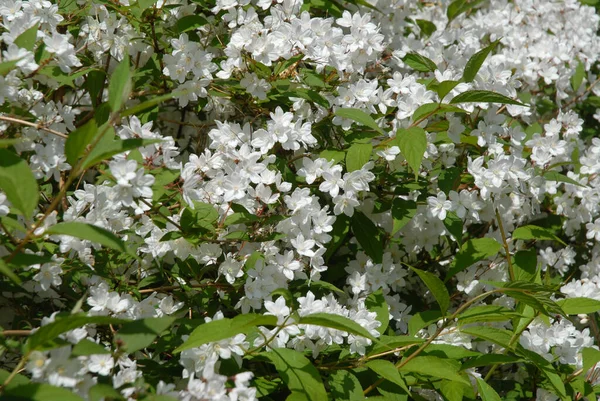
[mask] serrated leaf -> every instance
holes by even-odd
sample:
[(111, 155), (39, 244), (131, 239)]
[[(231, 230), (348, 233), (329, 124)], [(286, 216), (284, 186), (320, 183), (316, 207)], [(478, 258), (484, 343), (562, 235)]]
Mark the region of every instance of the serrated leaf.
[(35, 25), (28, 29), (22, 33), (14, 40), (14, 44), (20, 48), (25, 49), (29, 51), (33, 51), (35, 44), (37, 40), (37, 35), (39, 24), (35, 24)]
[(327, 393), (321, 379), (319, 372), (309, 360), (300, 353), (294, 350), (283, 348), (275, 348), (268, 352), (260, 354), (267, 358), (273, 363), (281, 378), (287, 385), (292, 394), (297, 394), (296, 399), (300, 400), (317, 401), (327, 400)]
[(127, 252), (125, 244), (121, 239), (111, 232), (103, 228), (86, 223), (76, 222), (63, 222), (50, 227), (45, 232), (46, 234), (53, 235), (65, 235), (91, 241), (121, 252)]
[(436, 300), (440, 307), (443, 317), (447, 311), (450, 304), (450, 296), (446, 287), (442, 281), (436, 276), (432, 273), (407, 265), (407, 266), (417, 274), (425, 284), (432, 294)]
[(37, 206), (39, 198), (39, 191), (37, 182), (27, 162), (19, 157), (14, 153), (6, 149), (0, 149), (0, 188), (5, 194), (7, 198), (11, 203), (13, 208), (18, 210), (28, 219), (30, 219), (34, 210)]
[(465, 82), (472, 82), (475, 78), (482, 65), (487, 57), (494, 49), (500, 41), (500, 38), (483, 49), (473, 55), (468, 61), (463, 72), (462, 80)]
[(348, 172), (359, 170), (370, 160), (373, 149), (372, 144), (368, 143), (355, 143), (351, 145), (346, 154), (346, 168)]
[(571, 298), (563, 299), (556, 301), (556, 302), (567, 315), (589, 314), (594, 313), (600, 311), (600, 301), (594, 299), (583, 297), (579, 297), (575, 298)]
[(492, 238), (479, 238), (466, 241), (461, 247), (450, 267), (445, 279), (446, 282), (457, 273), (465, 269), (479, 261), (496, 255), (501, 250), (502, 246), (499, 242)]
[(512, 240), (552, 240), (556, 241), (565, 246), (567, 244), (563, 241), (551, 231), (549, 229), (533, 225), (527, 225), (519, 227), (513, 231), (512, 236)]
[(421, 128), (417, 127), (413, 127), (408, 129), (399, 129), (396, 134), (396, 140), (402, 154), (410, 167), (411, 167), (415, 174), (415, 179), (417, 179), (423, 157), (427, 148), (427, 139), (426, 132)]
[(498, 305), (481, 305), (479, 306), (471, 307), (457, 317), (459, 325), (464, 325), (474, 323), (498, 321), (506, 321), (519, 316), (515, 311), (506, 307)]
[(116, 341), (122, 341), (122, 347), (126, 352), (130, 354), (147, 347), (151, 345), (158, 336), (175, 322), (176, 318), (171, 316), (165, 316), (163, 317), (142, 319), (124, 324), (118, 331), (115, 337)]
[(361, 109), (353, 108), (339, 108), (333, 113), (337, 116), (343, 118), (350, 119), (360, 124), (368, 127), (380, 133), (380, 134), (384, 134), (383, 130), (380, 128), (372, 117)]
[(350, 319), (340, 315), (325, 313), (316, 313), (304, 316), (299, 319), (298, 324), (307, 324), (325, 327), (347, 332), (347, 333), (363, 337), (375, 342), (379, 341), (377, 339), (358, 323)]
[(386, 360), (380, 359), (376, 359), (370, 361), (365, 364), (365, 366), (376, 373), (383, 378), (399, 386), (408, 394), (410, 394), (410, 391), (407, 386), (405, 382), (402, 378), (396, 366), (391, 362)]
[(478, 390), (481, 397), (482, 401), (502, 401), (502, 400), (496, 391), (488, 384), (482, 379), (476, 376)]
[(246, 334), (258, 326), (277, 326), (277, 319), (275, 316), (254, 314), (242, 314), (231, 319), (226, 318), (199, 325), (190, 335), (186, 341), (180, 346), (176, 348), (173, 352), (177, 353), (188, 349), (198, 347), (204, 344), (219, 341), (236, 336), (238, 334)]
[(372, 259), (374, 263), (381, 263), (383, 256), (383, 245), (379, 229), (375, 225), (370, 219), (361, 212), (355, 211), (351, 223), (352, 231), (366, 254)]
[(118, 112), (129, 97), (132, 87), (130, 66), (129, 57), (127, 54), (112, 73), (110, 80), (108, 90), (108, 96), (109, 98), (108, 103), (113, 112)]
[(400, 372), (412, 373), (416, 373), (439, 378), (456, 381), (470, 385), (470, 383), (468, 379), (459, 374), (460, 365), (458, 362), (443, 359), (432, 356), (417, 356), (400, 368)]
[(527, 106), (518, 101), (501, 94), (490, 91), (484, 90), (471, 90), (461, 93), (453, 98), (450, 102), (451, 104), (468, 103), (472, 102), (481, 103), (494, 103), (516, 105), (523, 106)]
[(428, 58), (417, 53), (409, 53), (401, 60), (408, 66), (412, 68), (417, 71), (424, 72), (433, 72), (437, 70), (437, 65), (433, 61)]
[(91, 144), (91, 143), (98, 133), (98, 130), (95, 119), (92, 119), (85, 124), (69, 134), (65, 144), (65, 155), (68, 163), (74, 167), (79, 158), (81, 158), (85, 153), (87, 146)]

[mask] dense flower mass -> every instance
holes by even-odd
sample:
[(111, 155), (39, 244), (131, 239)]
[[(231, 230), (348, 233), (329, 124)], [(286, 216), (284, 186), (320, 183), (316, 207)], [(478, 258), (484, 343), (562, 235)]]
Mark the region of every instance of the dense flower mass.
[(23, 400), (363, 400), (600, 400), (600, 50), (600, 4), (595, 0), (440, 1), (398, 0), (323, 1), (315, 0), (1, 0), (0, 7), (0, 399)]

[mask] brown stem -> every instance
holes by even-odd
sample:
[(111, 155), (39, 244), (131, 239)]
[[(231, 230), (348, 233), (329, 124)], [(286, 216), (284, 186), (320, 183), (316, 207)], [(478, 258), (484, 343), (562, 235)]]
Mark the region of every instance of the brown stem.
[(39, 123), (34, 123), (23, 120), (16, 118), (5, 116), (0, 116), (0, 120), (13, 123), (32, 127), (36, 129), (44, 131), (65, 139), (68, 137), (67, 135), (57, 131), (51, 129), (46, 127)]

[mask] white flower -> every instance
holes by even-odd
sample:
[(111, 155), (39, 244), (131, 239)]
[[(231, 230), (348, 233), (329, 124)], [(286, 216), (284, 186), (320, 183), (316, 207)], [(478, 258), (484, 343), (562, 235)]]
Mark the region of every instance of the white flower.
[(100, 375), (105, 376), (109, 375), (111, 371), (114, 366), (114, 360), (112, 354), (94, 354), (89, 357), (88, 366), (88, 370), (93, 373), (97, 373)]
[(447, 200), (446, 194), (441, 191), (437, 193), (437, 197), (429, 196), (427, 200), (429, 206), (429, 210), (431, 214), (434, 218), (436, 217), (443, 221), (446, 218), (447, 212), (452, 210), (453, 206), (451, 201)]

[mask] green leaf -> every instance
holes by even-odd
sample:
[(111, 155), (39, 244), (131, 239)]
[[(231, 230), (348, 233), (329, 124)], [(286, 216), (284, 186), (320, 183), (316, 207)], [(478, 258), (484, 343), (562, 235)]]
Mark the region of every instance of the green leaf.
[(208, 22), (205, 17), (200, 15), (194, 14), (192, 15), (184, 16), (178, 20), (175, 24), (175, 30), (180, 34), (191, 30), (195, 30), (200, 27), (206, 25)]
[(410, 319), (408, 323), (408, 327), (409, 335), (413, 336), (417, 334), (418, 331), (428, 326), (437, 322), (443, 317), (440, 310), (427, 310), (426, 311), (418, 312), (413, 315)]
[(515, 311), (506, 307), (498, 305), (481, 305), (479, 306), (471, 307), (457, 317), (459, 325), (463, 325), (483, 322), (502, 321), (506, 321), (519, 316)]
[(123, 349), (130, 354), (149, 346), (154, 342), (155, 338), (171, 326), (177, 318), (169, 316), (164, 317), (140, 319), (123, 325), (115, 337), (116, 341), (123, 341)]
[(226, 318), (199, 325), (190, 335), (188, 339), (180, 346), (176, 348), (173, 352), (177, 353), (187, 349), (198, 347), (204, 344), (219, 341), (236, 336), (238, 334), (246, 334), (260, 325), (269, 326), (276, 326), (277, 320), (276, 316), (253, 314), (250, 313), (236, 316), (232, 319)]
[(510, 364), (515, 363), (522, 362), (522, 358), (517, 357), (512, 355), (498, 354), (485, 354), (473, 358), (463, 363), (461, 369), (464, 370), (476, 367), (486, 366), (498, 364)]
[(346, 155), (346, 152), (338, 150), (332, 149), (324, 149), (319, 155), (320, 158), (325, 158), (328, 162), (332, 160), (337, 164), (344, 160)]
[(482, 65), (487, 57), (495, 48), (499, 43), (501, 39), (498, 39), (485, 48), (474, 54), (468, 61), (463, 72), (462, 80), (465, 82), (472, 82), (475, 78)]
[(419, 121), (422, 119), (428, 118), (434, 115), (447, 113), (451, 112), (456, 113), (468, 113), (462, 109), (455, 106), (443, 103), (440, 104), (436, 103), (426, 103), (417, 108), (413, 114), (412, 119), (413, 122)]
[(351, 373), (345, 370), (337, 370), (330, 376), (328, 381), (331, 394), (334, 400), (361, 401), (365, 399), (362, 388), (358, 379)]
[(378, 340), (359, 324), (348, 318), (340, 315), (324, 313), (316, 313), (301, 317), (298, 323), (301, 324), (308, 324), (331, 328), (349, 333), (355, 335), (364, 337), (376, 343)]
[[(89, 401), (103, 401), (107, 400), (114, 401), (123, 401), (125, 400), (122, 396), (119, 391), (115, 389), (112, 385), (99, 383), (90, 388), (89, 393)], [(148, 399), (148, 397), (144, 397), (144, 401)]]
[(482, 379), (476, 376), (478, 390), (481, 397), (482, 401), (502, 401), (502, 400), (496, 391), (488, 384)]
[(381, 289), (380, 289), (370, 294), (369, 294), (365, 300), (365, 305), (368, 310), (377, 314), (377, 319), (382, 325), (377, 329), (380, 334), (383, 334), (387, 328), (389, 324), (389, 307), (386, 301)]
[(4, 261), (4, 260), (0, 259), (0, 275), (2, 275), (6, 276), (16, 284), (21, 286), (22, 282), (22, 281)]
[(518, 291), (509, 291), (504, 291), (505, 294), (525, 304), (530, 306), (534, 309), (543, 313), (548, 316), (553, 317), (557, 314), (566, 315), (560, 306), (549, 298), (549, 296), (543, 293), (530, 293)]
[(600, 351), (594, 348), (589, 347), (585, 347), (582, 351), (583, 365), (583, 374), (587, 373), (589, 369), (590, 369), (600, 362)]
[(470, 102), (487, 103), (494, 103), (516, 105), (522, 106), (526, 106), (518, 101), (501, 94), (485, 90), (471, 90), (462, 93), (454, 97), (450, 102), (451, 104), (466, 103)]
[(433, 61), (428, 58), (417, 53), (408, 53), (403, 59), (404, 63), (408, 66), (412, 68), (417, 71), (424, 72), (433, 72), (437, 70), (437, 65)]
[[(19, 386), (28, 384), (31, 381), (27, 377), (20, 374), (18, 374), (13, 377), (12, 381), (8, 383), (6, 388)], [(0, 383), (5, 383), (5, 382), (11, 374), (11, 372), (1, 369), (0, 370)]]
[(65, 153), (67, 161), (70, 165), (74, 167), (78, 159), (84, 156), (87, 146), (90, 145), (98, 132), (96, 121), (92, 119), (85, 124), (69, 134), (65, 144)]
[[(152, 139), (146, 139), (136, 138), (121, 140), (114, 140), (114, 130), (111, 126), (104, 134), (102, 138), (90, 153), (83, 164), (83, 169), (87, 169), (105, 160), (109, 159), (118, 154), (135, 149), (153, 144), (162, 142), (162, 140)], [(98, 131), (103, 132), (102, 127)]]
[(33, 51), (35, 44), (37, 40), (37, 35), (39, 24), (35, 24), (35, 25), (25, 31), (21, 34), (14, 40), (14, 44), (21, 48), (25, 49), (29, 51)]
[(182, 214), (180, 222), (182, 228), (186, 231), (190, 231), (196, 228), (202, 228), (210, 231), (214, 231), (216, 223), (219, 217), (218, 211), (213, 207), (215, 206), (206, 203), (198, 202), (194, 202), (194, 208), (185, 208)]
[(577, 298), (570, 298), (558, 300), (557, 303), (567, 315), (588, 314), (594, 313), (600, 311), (600, 301), (594, 299), (583, 297), (579, 297)]
[(17, 156), (16, 154), (6, 149), (0, 149), (0, 188), (4, 191), (7, 198), (15, 209), (19, 210), (27, 219), (31, 219), (34, 209), (37, 207), (39, 196), (38, 184), (26, 161)]
[(127, 252), (125, 244), (121, 239), (111, 232), (103, 228), (86, 223), (76, 222), (63, 222), (50, 227), (45, 232), (46, 234), (53, 235), (67, 235), (97, 243), (109, 248), (122, 252)]
[(127, 117), (125, 116), (135, 115), (145, 111), (159, 104), (171, 99), (175, 97), (178, 97), (187, 92), (185, 90), (181, 90), (158, 96), (154, 97), (141, 103), (136, 105), (121, 112), (121, 117)]
[(336, 220), (333, 225), (333, 230), (329, 234), (332, 238), (328, 245), (327, 250), (324, 256), (326, 263), (331, 258), (343, 243), (346, 237), (350, 230), (350, 218), (344, 214), (340, 214), (342, 215), (337, 216)]
[(61, 70), (59, 66), (48, 66), (40, 69), (39, 73), (47, 76), (58, 82), (59, 85), (65, 85), (70, 87), (75, 88), (74, 82), (76, 79), (94, 71), (98, 71), (97, 69), (91, 68), (83, 68), (75, 72), (69, 73), (65, 73)]
[(459, 81), (449, 80), (445, 81), (443, 81), (436, 85), (435, 90), (438, 94), (440, 101), (442, 101), (448, 93), (456, 87), (459, 83)]
[(562, 182), (566, 183), (585, 188), (586, 186), (581, 184), (578, 182), (556, 171), (545, 171), (542, 175), (546, 180), (551, 181)]
[(75, 394), (72, 390), (53, 386), (48, 384), (32, 383), (6, 388), (3, 395), (2, 399), (6, 400), (21, 401), (83, 401), (83, 398)]
[(549, 229), (533, 225), (528, 225), (516, 228), (512, 234), (512, 240), (553, 240), (558, 242), (561, 244), (566, 246), (565, 242), (558, 237), (551, 231)]
[(33, 351), (40, 347), (45, 343), (56, 339), (61, 334), (74, 329), (79, 328), (87, 324), (118, 324), (128, 322), (125, 320), (104, 316), (87, 316), (83, 314), (77, 314), (64, 317), (56, 317), (55, 321), (40, 328), (28, 337), (26, 348), (29, 351)]
[(355, 211), (351, 223), (352, 231), (366, 254), (372, 259), (374, 263), (382, 263), (383, 253), (383, 246), (380, 231), (370, 219), (361, 212)]
[(443, 317), (446, 313), (450, 304), (450, 296), (446, 287), (442, 281), (436, 276), (432, 273), (407, 265), (407, 266), (417, 274), (429, 289), (439, 305)]
[(108, 94), (109, 98), (108, 102), (112, 111), (114, 112), (118, 112), (129, 97), (132, 87), (130, 65), (129, 56), (126, 55), (115, 69), (110, 79)]
[(492, 238), (479, 238), (470, 240), (464, 243), (456, 255), (446, 276), (445, 281), (447, 281), (457, 273), (465, 269), (479, 261), (496, 255), (501, 250), (502, 246), (499, 242)]
[(376, 359), (370, 361), (365, 364), (365, 366), (376, 373), (383, 378), (399, 386), (408, 394), (410, 394), (410, 391), (407, 386), (405, 382), (402, 378), (396, 366), (391, 362), (386, 360), (380, 359)]
[(375, 344), (369, 353), (369, 355), (376, 355), (382, 352), (390, 351), (396, 349), (400, 347), (404, 347), (425, 342), (425, 339), (409, 336), (389, 336), (383, 335), (379, 337), (379, 342)]
[(73, 348), (71, 354), (73, 356), (85, 356), (101, 354), (110, 354), (111, 352), (101, 345), (86, 339), (83, 339), (76, 344)]
[(393, 226), (391, 234), (394, 235), (400, 230), (407, 224), (408, 224), (415, 215), (417, 210), (416, 202), (412, 201), (408, 201), (401, 198), (397, 198), (393, 201), (391, 210), (393, 221)]
[(297, 400), (320, 401), (327, 400), (327, 394), (318, 371), (310, 361), (300, 353), (291, 349), (281, 348), (275, 348), (268, 352), (260, 354), (267, 358), (273, 363), (281, 378), (287, 385), (292, 394), (298, 393)]
[(513, 266), (515, 278), (515, 281), (525, 281), (529, 282), (534, 280), (537, 270), (537, 253), (535, 249), (531, 249), (529, 250), (523, 250), (519, 251), (514, 255)]
[(429, 355), (438, 357), (444, 359), (461, 359), (483, 355), (476, 351), (468, 350), (462, 346), (446, 344), (431, 344), (423, 351), (423, 355)]
[(511, 343), (513, 333), (510, 331), (487, 326), (470, 326), (472, 327), (462, 328), (460, 330), (461, 333), (468, 334), (473, 336), (493, 343), (501, 346), (508, 349), (512, 349), (515, 345)]
[(522, 347), (519, 349), (519, 353), (532, 362), (546, 377), (559, 396), (566, 400), (566, 390), (563, 381), (552, 364), (543, 357), (537, 353), (523, 348)]
[(370, 160), (373, 149), (372, 144), (368, 143), (353, 143), (348, 150), (346, 154), (346, 168), (348, 172), (359, 170)]
[(401, 152), (408, 164), (413, 170), (415, 174), (415, 179), (417, 179), (423, 157), (427, 147), (427, 141), (426, 132), (421, 128), (417, 127), (413, 127), (408, 129), (399, 129), (396, 134), (396, 139)]
[(470, 381), (459, 373), (460, 365), (457, 361), (443, 359), (432, 356), (417, 356), (400, 368), (400, 372), (415, 373), (443, 379), (452, 380), (470, 385)]
[(300, 98), (308, 100), (325, 108), (329, 108), (331, 106), (327, 99), (317, 92), (316, 91), (304, 88), (294, 88), (293, 91), (288, 92), (284, 92), (279, 96), (289, 97)]
[(0, 63), (0, 76), (5, 76), (16, 68), (16, 64), (20, 61), (18, 60), (10, 60), (12, 61), (8, 61)]
[(337, 116), (343, 118), (350, 119), (360, 124), (368, 127), (380, 133), (380, 134), (384, 134), (383, 130), (379, 127), (375, 121), (370, 115), (363, 111), (359, 109), (355, 108), (339, 108), (333, 113)]
[(460, 246), (462, 243), (463, 225), (463, 221), (457, 216), (455, 212), (448, 212), (445, 220), (443, 221), (444, 225), (448, 231), (456, 240)]
[(449, 23), (461, 14), (469, 11), (484, 0), (454, 0), (448, 7), (446, 12), (448, 19), (448, 23)]
[(420, 19), (416, 19), (415, 21), (418, 26), (423, 34), (428, 37), (432, 35), (431, 34), (435, 32), (437, 28), (435, 24), (433, 22), (426, 20)]
[(585, 77), (585, 66), (583, 62), (579, 61), (578, 65), (577, 66), (573, 75), (571, 76), (570, 81), (572, 88), (575, 92), (577, 92), (583, 82), (583, 80)]

